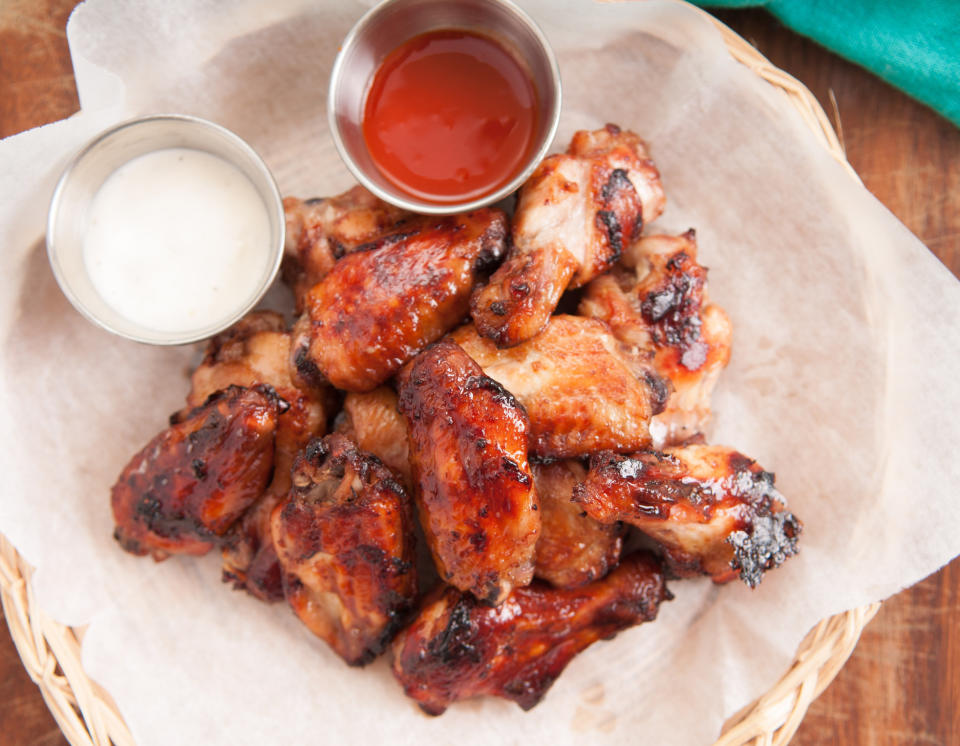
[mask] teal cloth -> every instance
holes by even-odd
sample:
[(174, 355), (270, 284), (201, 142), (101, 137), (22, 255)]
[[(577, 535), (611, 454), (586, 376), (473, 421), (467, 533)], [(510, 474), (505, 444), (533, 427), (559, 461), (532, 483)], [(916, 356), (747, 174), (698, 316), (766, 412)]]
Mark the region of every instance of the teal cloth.
[(915, 98), (929, 105), (960, 127), (960, 0), (695, 0), (700, 6), (737, 7), (763, 6), (794, 31), (813, 39), (842, 56), (865, 67)]

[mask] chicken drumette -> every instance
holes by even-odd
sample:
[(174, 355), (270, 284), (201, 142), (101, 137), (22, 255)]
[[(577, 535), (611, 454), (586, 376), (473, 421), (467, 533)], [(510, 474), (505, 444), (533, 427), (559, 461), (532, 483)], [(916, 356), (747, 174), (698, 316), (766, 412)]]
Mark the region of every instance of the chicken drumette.
[(580, 286), (610, 268), (627, 246), (639, 235), (642, 225), (656, 219), (664, 209), (665, 199), (656, 167), (649, 158), (645, 144), (633, 133), (611, 125), (596, 131), (577, 131), (566, 153), (547, 157), (522, 187), (512, 229), (513, 245), (506, 261), (492, 276), (488, 285), (476, 291), (471, 300), (471, 313), (480, 333), (502, 347), (514, 346), (532, 337), (544, 328), (565, 289)]
[(339, 389), (360, 392), (371, 391), (390, 377), (423, 348), (459, 323), (467, 313), (470, 294), (480, 274), (504, 254), (507, 229), (506, 218), (501, 211), (487, 208), (463, 215), (440, 217), (417, 216), (403, 223), (394, 231), (340, 259), (326, 277), (306, 293), (304, 314), (296, 324), (293, 360), (301, 380), (307, 384), (328, 381)]
[(522, 407), (499, 383), (484, 375), (479, 366), (455, 343), (446, 339), (425, 350), (400, 372), (399, 381), (399, 407), (409, 426), (410, 452), (417, 501), (423, 528), (442, 580), (489, 603), (500, 603), (513, 587), (529, 584), (534, 572), (534, 553), (540, 527), (539, 508), (527, 455), (528, 421)]
[(280, 413), (287, 406), (271, 387), (260, 385), (250, 389), (232, 386), (213, 394), (201, 407), (173, 416), (171, 426), (152, 439), (126, 466), (112, 489), (111, 502), (116, 526), (115, 537), (125, 550), (138, 555), (151, 554), (157, 561), (178, 553), (200, 555), (209, 551), (266, 488), (273, 471), (275, 434)]
[(710, 416), (710, 397), (720, 372), (729, 362), (732, 326), (723, 310), (707, 301), (706, 271), (697, 261), (697, 248), (694, 230), (680, 236), (648, 236), (632, 245), (625, 253), (621, 262), (610, 274), (596, 278), (588, 285), (579, 307), (580, 313), (606, 321), (618, 339), (651, 363), (656, 371), (671, 382), (673, 390), (664, 411), (655, 417), (650, 428), (656, 447), (681, 443), (704, 432)]
[(295, 463), (292, 475), (293, 486), (287, 499), (274, 509), (271, 520), (273, 540), (283, 571), (283, 592), (296, 614), (312, 632), (324, 640), (350, 665), (365, 665), (382, 652), (406, 618), (417, 596), (415, 565), (412, 504), (394, 473), (376, 458), (361, 451), (347, 438), (337, 433), (311, 441)]
[(526, 588), (515, 588), (499, 607), (491, 607), (451, 587), (439, 588), (425, 603), (416, 619), (395, 640), (393, 671), (406, 692), (430, 715), (440, 715), (452, 702), (480, 695), (493, 695), (512, 700), (526, 710), (535, 706), (574, 656), (598, 640), (607, 639), (626, 628), (655, 619), (661, 601), (670, 598), (658, 561), (648, 553), (636, 553), (624, 559), (619, 568), (603, 579), (577, 589), (559, 590), (538, 582)]
[(760, 582), (765, 571), (778, 566), (795, 553), (802, 523), (785, 509), (785, 501), (774, 486), (774, 476), (748, 457), (723, 446), (690, 445), (628, 455), (605, 453), (591, 457), (588, 478), (574, 489), (574, 499), (592, 517), (607, 524), (618, 520), (632, 524), (663, 546), (670, 569), (678, 575), (708, 574), (718, 584), (739, 577), (751, 588)]

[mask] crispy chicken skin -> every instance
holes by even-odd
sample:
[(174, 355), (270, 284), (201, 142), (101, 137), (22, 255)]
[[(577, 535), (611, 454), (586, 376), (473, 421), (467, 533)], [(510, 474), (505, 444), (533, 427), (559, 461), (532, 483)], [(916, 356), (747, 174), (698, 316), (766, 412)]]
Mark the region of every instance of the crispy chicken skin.
[(249, 314), (236, 324), (210, 340), (203, 360), (191, 377), (192, 388), (187, 400), (189, 407), (199, 406), (211, 393), (232, 385), (248, 387), (261, 383), (269, 384), (289, 406), (279, 419), (276, 437), (276, 471), (271, 490), (285, 493), (289, 488), (289, 476), (294, 457), (312, 437), (324, 434), (329, 406), (329, 391), (306, 390), (298, 387), (293, 380), (289, 364), (291, 339), (281, 315), (271, 311), (257, 311)]
[(131, 459), (112, 488), (111, 501), (116, 527), (114, 536), (126, 551), (140, 555), (151, 554), (157, 561), (175, 553), (201, 555), (207, 552), (265, 489), (271, 477), (274, 460), (274, 438), (279, 414), (285, 404), (268, 385), (249, 389), (232, 386), (211, 396), (206, 403), (181, 418), (175, 415), (173, 424), (159, 434)]
[(619, 568), (603, 579), (577, 589), (557, 590), (539, 582), (525, 588), (515, 588), (499, 608), (490, 607), (451, 587), (442, 587), (427, 599), (415, 621), (395, 639), (393, 673), (406, 691), (428, 715), (441, 715), (452, 702), (482, 695), (495, 695), (511, 700), (527, 711), (537, 704), (573, 657), (596, 641), (609, 638), (624, 629), (655, 618), (661, 601), (670, 598), (658, 561), (650, 554), (639, 552), (624, 559)]
[(635, 134), (611, 125), (596, 131), (577, 131), (566, 153), (547, 157), (522, 187), (512, 228), (513, 246), (506, 261), (492, 276), (488, 285), (475, 291), (471, 300), (471, 313), (480, 333), (502, 347), (510, 347), (531, 338), (544, 327), (566, 288), (580, 286), (609, 269), (620, 256), (623, 248), (637, 238), (644, 223), (654, 220), (664, 210), (665, 198), (656, 167), (649, 158), (646, 146)]
[(528, 421), (524, 410), (500, 384), (484, 375), (480, 367), (454, 342), (444, 339), (417, 356), (399, 375), (399, 407), (409, 426), (410, 454), (421, 524), (442, 580), (490, 604), (500, 603), (513, 587), (527, 585), (533, 576), (535, 548), (540, 529), (539, 506), (527, 457)]
[(265, 601), (277, 601), (283, 598), (279, 568), (270, 537), (269, 517), (273, 507), (290, 490), (290, 473), (294, 458), (312, 437), (324, 435), (330, 398), (328, 391), (304, 390), (294, 385), (289, 365), (291, 339), (282, 316), (272, 311), (257, 311), (249, 314), (227, 330), (209, 340), (203, 361), (192, 375), (188, 404), (195, 407), (214, 391), (233, 385), (250, 387), (259, 383), (270, 384), (288, 405), (278, 420), (275, 442), (275, 467), (272, 481), (267, 490), (223, 539), (223, 579)]
[(467, 312), (470, 294), (480, 273), (504, 254), (507, 229), (506, 217), (501, 211), (489, 208), (462, 215), (439, 217), (419, 216), (404, 223), (398, 232), (380, 237), (372, 244), (340, 259), (330, 273), (307, 293), (305, 303), (306, 313), (296, 327), (293, 358), (301, 379), (311, 382), (326, 379), (339, 389), (364, 393), (377, 387), (428, 344), (436, 340), (461, 321)]
[(533, 464), (534, 481), (541, 507), (541, 534), (536, 547), (535, 564), (535, 576), (559, 588), (572, 588), (600, 579), (617, 566), (622, 548), (623, 524), (603, 524), (588, 516), (580, 505), (571, 501), (573, 490), (586, 476), (586, 471), (579, 461), (567, 460), (544, 464)]
[(361, 186), (357, 186), (342, 194), (328, 199), (316, 198), (305, 200), (287, 196), (283, 202), (286, 220), (284, 278), (295, 294), (298, 314), (303, 311), (303, 299), (307, 292), (332, 269), (337, 259), (389, 231), (410, 214), (381, 200)]
[(348, 393), (344, 400), (342, 420), (337, 429), (355, 441), (362, 450), (370, 452), (403, 477), (405, 486), (411, 487), (413, 483), (409, 457), (408, 431), (406, 422), (398, 409), (397, 394), (385, 385), (366, 393)]
[(580, 313), (606, 321), (620, 340), (651, 361), (656, 371), (670, 380), (673, 390), (665, 409), (650, 425), (655, 446), (678, 444), (704, 432), (710, 417), (710, 398), (719, 374), (729, 361), (732, 329), (726, 314), (717, 306), (708, 303), (706, 285), (706, 269), (698, 264), (695, 232), (691, 230), (680, 236), (648, 236), (632, 245), (623, 258), (622, 263), (609, 274), (595, 279), (588, 285), (579, 307)]
[(531, 426), (531, 451), (539, 456), (564, 458), (585, 455), (602, 450), (632, 451), (649, 446), (651, 441), (648, 427), (651, 417), (662, 409), (669, 390), (647, 363), (641, 362), (616, 340), (606, 325), (599, 321), (575, 316), (558, 315), (551, 318), (544, 331), (528, 341), (509, 349), (500, 349), (490, 340), (480, 336), (474, 326), (468, 324), (450, 335), (483, 369), (484, 373), (500, 383), (518, 399), (529, 415)]
[(336, 433), (312, 441), (294, 463), (290, 496), (274, 509), (271, 522), (273, 537), (282, 568), (284, 594), (299, 619), (350, 665), (365, 665), (381, 653), (405, 620), (416, 599), (417, 588), (414, 559), (412, 503), (392, 471), (371, 455), (360, 451), (348, 438)]
[(786, 509), (783, 498), (774, 486), (774, 476), (740, 453), (724, 446), (691, 445), (625, 455), (605, 453), (591, 457), (588, 478), (574, 490), (574, 498), (593, 518), (606, 523), (621, 520), (633, 525), (663, 545), (670, 570), (681, 576), (707, 574), (717, 583), (728, 582), (738, 575), (750, 588), (759, 584), (765, 571), (777, 567), (797, 552), (797, 541), (803, 525)]

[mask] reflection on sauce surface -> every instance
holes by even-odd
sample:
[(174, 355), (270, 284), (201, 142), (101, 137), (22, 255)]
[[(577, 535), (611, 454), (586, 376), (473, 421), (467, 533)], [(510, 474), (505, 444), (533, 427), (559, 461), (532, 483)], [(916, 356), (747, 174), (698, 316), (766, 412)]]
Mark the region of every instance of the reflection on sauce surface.
[(363, 132), (367, 147), (380, 172), (399, 188), (418, 198), (441, 203), (481, 197), (506, 184), (523, 166), (532, 149), (537, 120), (537, 95), (529, 74), (513, 54), (492, 38), (466, 30), (444, 29), (421, 34), (405, 42), (388, 55), (376, 73), (365, 103)]

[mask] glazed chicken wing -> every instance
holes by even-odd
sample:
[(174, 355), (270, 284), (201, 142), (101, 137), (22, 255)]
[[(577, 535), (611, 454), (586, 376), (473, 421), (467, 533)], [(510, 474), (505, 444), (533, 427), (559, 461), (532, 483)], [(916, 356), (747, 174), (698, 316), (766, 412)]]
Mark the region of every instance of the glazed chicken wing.
[(484, 209), (463, 215), (440, 217), (419, 216), (403, 224), (400, 230), (340, 259), (330, 273), (307, 293), (304, 314), (295, 329), (294, 362), (303, 381), (312, 382), (326, 380), (342, 390), (362, 392), (374, 389), (426, 346), (460, 322), (467, 312), (470, 294), (480, 272), (504, 254), (507, 225), (503, 212), (493, 209)]
[(399, 407), (409, 426), (410, 454), (421, 523), (442, 580), (486, 602), (496, 604), (503, 600), (513, 587), (529, 584), (533, 574), (534, 553), (540, 527), (538, 502), (527, 457), (528, 420), (521, 406), (500, 384), (484, 375), (479, 366), (456, 344), (446, 339), (425, 350), (400, 372), (399, 381)]
[(278, 418), (285, 404), (268, 385), (249, 389), (232, 386), (211, 396), (206, 403), (183, 416), (149, 442), (126, 466), (112, 489), (111, 500), (116, 527), (115, 537), (124, 549), (138, 555), (151, 554), (157, 561), (177, 553), (200, 555), (210, 550), (267, 486), (273, 470), (274, 456), (274, 439)]
[(343, 418), (336, 428), (355, 441), (362, 450), (370, 452), (403, 477), (405, 487), (413, 484), (410, 464), (407, 425), (398, 408), (397, 396), (393, 390), (385, 385), (366, 393), (348, 393), (344, 399)]
[(275, 441), (275, 467), (272, 481), (267, 490), (236, 524), (225, 538), (223, 549), (223, 579), (263, 600), (275, 601), (283, 599), (279, 568), (270, 537), (269, 516), (274, 506), (290, 490), (290, 473), (294, 458), (312, 437), (324, 434), (330, 397), (323, 392), (303, 390), (293, 384), (289, 365), (291, 337), (280, 314), (269, 311), (258, 311), (249, 314), (229, 329), (211, 339), (202, 362), (192, 375), (188, 404), (195, 406), (205, 400), (212, 392), (234, 385), (249, 387), (261, 383), (271, 385), (288, 406), (278, 419)]
[(615, 339), (606, 325), (596, 320), (558, 314), (551, 318), (543, 332), (524, 343), (509, 349), (498, 349), (493, 342), (480, 336), (471, 324), (456, 330), (451, 336), (483, 369), (484, 373), (500, 383), (518, 399), (529, 415), (531, 426), (531, 451), (542, 457), (574, 457), (606, 449), (622, 451), (636, 450), (650, 445), (649, 424), (651, 417), (662, 409), (669, 391), (664, 382)]
[(500, 607), (490, 607), (451, 587), (441, 588), (426, 602), (415, 620), (394, 642), (393, 673), (406, 691), (427, 714), (440, 715), (453, 702), (481, 695), (493, 695), (511, 700), (527, 711), (537, 704), (573, 657), (596, 641), (609, 638), (624, 629), (655, 618), (661, 601), (670, 598), (657, 560), (648, 553), (636, 553), (624, 559), (619, 568), (603, 579), (577, 589), (559, 590), (540, 583), (513, 590)]
[(573, 489), (586, 477), (586, 471), (579, 461), (568, 460), (544, 464), (533, 464), (534, 482), (540, 502), (541, 522), (541, 534), (536, 547), (535, 564), (535, 576), (559, 588), (572, 588), (600, 579), (618, 564), (622, 546), (623, 528), (621, 524), (603, 524), (587, 515), (579, 504), (572, 502)]
[(329, 406), (329, 392), (298, 388), (293, 381), (289, 364), (291, 339), (281, 315), (271, 311), (257, 311), (249, 314), (236, 324), (210, 340), (203, 360), (191, 377), (192, 388), (187, 400), (189, 407), (196, 407), (214, 392), (232, 385), (250, 387), (260, 383), (269, 384), (288, 405), (279, 420), (276, 436), (276, 469), (272, 491), (285, 493), (289, 488), (289, 477), (294, 457), (312, 437), (324, 434)]
[(294, 292), (298, 313), (303, 312), (303, 300), (307, 292), (332, 269), (337, 259), (389, 231), (410, 214), (381, 200), (361, 186), (356, 186), (343, 194), (327, 199), (318, 198), (303, 200), (292, 197), (285, 198), (283, 202), (286, 220), (284, 278)]
[(592, 456), (588, 478), (574, 490), (574, 498), (593, 518), (606, 523), (625, 520), (663, 545), (670, 568), (680, 576), (704, 573), (720, 584), (739, 576), (750, 588), (759, 584), (765, 571), (777, 567), (797, 552), (797, 541), (802, 527), (800, 521), (785, 509), (785, 501), (774, 486), (774, 476), (749, 458), (724, 446), (691, 445), (658, 451), (644, 451), (629, 456), (607, 453)]
[(633, 133), (608, 124), (603, 130), (576, 132), (566, 154), (556, 154), (545, 159), (522, 188), (513, 224), (513, 246), (506, 261), (492, 276), (488, 285), (475, 291), (471, 301), (471, 314), (480, 333), (502, 347), (510, 347), (533, 337), (544, 327), (566, 288), (579, 286), (609, 269), (631, 242), (639, 235), (642, 225), (656, 219), (664, 209), (665, 199), (656, 168), (648, 156), (645, 144)]
[(336, 433), (312, 441), (295, 462), (291, 495), (272, 512), (272, 534), (282, 568), (284, 595), (299, 618), (350, 665), (364, 665), (379, 655), (402, 624), (416, 597), (417, 587), (414, 565), (413, 518), (410, 500), (392, 472), (376, 458), (360, 451), (345, 437)]
[(650, 424), (655, 447), (681, 443), (704, 432), (710, 416), (710, 398), (719, 374), (729, 361), (732, 331), (730, 323), (722, 309), (708, 303), (706, 289), (706, 270), (698, 263), (695, 233), (691, 230), (680, 236), (652, 236), (641, 239), (625, 253), (622, 264), (611, 273), (593, 280), (587, 288), (579, 308), (582, 314), (606, 321), (620, 340), (648, 359), (659, 374), (670, 380), (673, 390), (664, 410)]

